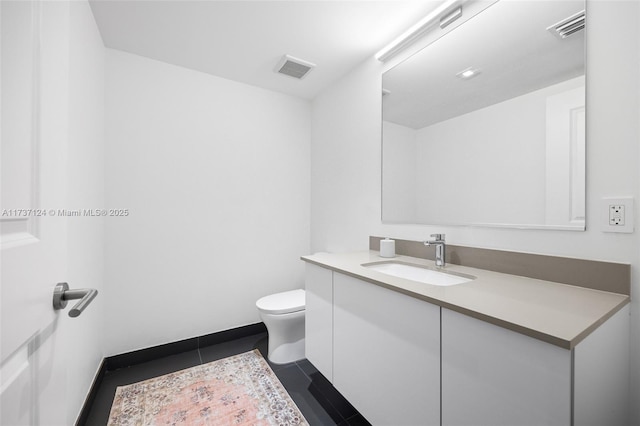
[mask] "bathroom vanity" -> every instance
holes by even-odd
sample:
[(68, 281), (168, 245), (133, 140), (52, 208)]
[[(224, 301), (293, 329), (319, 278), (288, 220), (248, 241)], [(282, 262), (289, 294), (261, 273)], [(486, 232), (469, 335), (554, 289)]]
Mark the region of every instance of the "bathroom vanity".
[[(376, 250), (337, 254), (322, 253), (301, 257), (306, 263), (306, 356), (369, 421), (376, 425), (624, 425), (628, 408), (629, 322), (629, 295), (621, 294), (451, 264), (440, 270), (457, 276), (472, 277), (470, 281), (448, 286), (434, 285), (384, 273), (369, 266), (390, 261), (380, 257)], [(397, 255), (393, 262), (436, 270), (432, 260)]]

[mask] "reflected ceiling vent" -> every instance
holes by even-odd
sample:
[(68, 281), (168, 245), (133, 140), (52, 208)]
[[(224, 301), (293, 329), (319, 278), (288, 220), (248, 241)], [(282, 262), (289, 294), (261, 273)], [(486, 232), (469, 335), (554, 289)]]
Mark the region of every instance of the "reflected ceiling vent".
[(547, 28), (547, 30), (551, 32), (559, 38), (564, 39), (584, 29), (585, 27), (585, 11), (583, 10)]
[(289, 55), (284, 55), (282, 59), (279, 62), (275, 70), (277, 72), (298, 79), (303, 79), (316, 65), (312, 63), (293, 57)]

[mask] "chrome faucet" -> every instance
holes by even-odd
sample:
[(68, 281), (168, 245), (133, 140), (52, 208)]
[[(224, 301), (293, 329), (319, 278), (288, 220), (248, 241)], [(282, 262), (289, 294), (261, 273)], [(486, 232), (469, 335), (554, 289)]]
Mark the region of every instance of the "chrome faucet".
[(435, 240), (428, 241), (424, 241), (424, 245), (427, 246), (435, 245), (435, 265), (438, 267), (444, 267), (446, 262), (445, 249), (446, 248), (445, 241), (445, 234), (431, 234), (431, 237), (435, 238)]

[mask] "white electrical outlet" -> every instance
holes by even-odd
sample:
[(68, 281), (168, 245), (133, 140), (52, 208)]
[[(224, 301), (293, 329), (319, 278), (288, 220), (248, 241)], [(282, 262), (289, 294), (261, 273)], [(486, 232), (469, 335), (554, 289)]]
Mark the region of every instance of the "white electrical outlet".
[(626, 197), (622, 198), (602, 198), (602, 228), (603, 232), (633, 233), (634, 229), (634, 201), (633, 197)]
[(625, 208), (624, 204), (609, 204), (609, 226), (625, 226)]

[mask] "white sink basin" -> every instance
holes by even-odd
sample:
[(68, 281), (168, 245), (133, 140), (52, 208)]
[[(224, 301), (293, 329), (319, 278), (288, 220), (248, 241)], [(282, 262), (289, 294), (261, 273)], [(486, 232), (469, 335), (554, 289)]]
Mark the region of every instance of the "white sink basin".
[(426, 267), (395, 261), (385, 261), (363, 264), (362, 266), (388, 275), (411, 280), (432, 285), (441, 286), (451, 286), (472, 281), (477, 277), (458, 273), (437, 271)]

